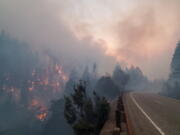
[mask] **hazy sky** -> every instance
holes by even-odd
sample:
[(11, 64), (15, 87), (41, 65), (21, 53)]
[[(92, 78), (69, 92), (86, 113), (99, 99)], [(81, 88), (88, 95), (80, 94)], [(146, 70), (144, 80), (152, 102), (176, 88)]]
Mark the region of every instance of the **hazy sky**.
[(3, 29), (15, 37), (26, 42), (43, 47), (47, 47), (54, 50), (55, 53), (59, 54), (60, 59), (67, 64), (75, 62), (80, 63), (87, 62), (91, 63), (96, 60), (100, 65), (103, 72), (107, 71), (110, 72), (117, 61), (118, 62), (128, 66), (134, 65), (139, 66), (148, 77), (153, 78), (167, 78), (169, 71), (169, 66), (175, 46), (178, 40), (180, 40), (180, 0), (63, 0), (0, 0), (0, 29)]

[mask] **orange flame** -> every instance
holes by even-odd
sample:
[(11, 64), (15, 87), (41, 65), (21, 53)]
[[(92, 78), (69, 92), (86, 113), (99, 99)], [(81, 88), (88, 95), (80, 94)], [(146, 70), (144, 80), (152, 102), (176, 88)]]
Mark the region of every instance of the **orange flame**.
[(43, 113), (36, 115), (36, 118), (42, 121), (45, 120), (46, 116), (47, 118), (47, 113), (43, 112), (45, 113)]

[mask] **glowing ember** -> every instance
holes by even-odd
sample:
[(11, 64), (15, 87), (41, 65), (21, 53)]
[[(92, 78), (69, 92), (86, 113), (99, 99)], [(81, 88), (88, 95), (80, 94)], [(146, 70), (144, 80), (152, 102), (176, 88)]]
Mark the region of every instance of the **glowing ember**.
[(42, 121), (45, 120), (46, 116), (47, 118), (48, 112), (47, 114), (48, 110), (45, 105), (41, 104), (43, 103), (39, 101), (40, 100), (34, 99), (31, 101), (31, 103), (29, 107), (30, 110), (36, 110), (35, 113), (36, 118)]
[(30, 91), (33, 91), (33, 87), (31, 87), (27, 89)]
[[(12, 95), (12, 99), (17, 103), (19, 103), (22, 101), (25, 106), (27, 106), (27, 109), (33, 112), (34, 116), (38, 119), (42, 121), (43, 120), (47, 117), (48, 113), (47, 105), (50, 100), (57, 97), (63, 90), (65, 85), (66, 81), (68, 81), (68, 77), (66, 73), (64, 71), (62, 66), (54, 61), (49, 56), (49, 60), (47, 64), (41, 67), (37, 67), (31, 70), (27, 79), (28, 80), (24, 82), (23, 87), (19, 87), (19, 85), (16, 85), (16, 81), (11, 74), (7, 73), (5, 76), (4, 81), (5, 79), (5, 84), (1, 85), (0, 88), (1, 89), (8, 92)], [(25, 96), (25, 99), (21, 100), (21, 95)], [(22, 95), (21, 91), (22, 92), (24, 93)], [(23, 101), (26, 100), (25, 102)]]
[(56, 64), (55, 67), (55, 68), (57, 72), (61, 77), (63, 81), (67, 81), (68, 80), (68, 76), (64, 73), (62, 67), (60, 65)]
[(34, 99), (31, 101), (31, 106), (34, 107), (40, 106), (40, 102), (38, 100)]
[(69, 78), (67, 78), (69, 77), (64, 74), (62, 77), (62, 78), (64, 81), (68, 81)]
[(36, 115), (36, 118), (42, 121), (45, 120), (46, 116), (47, 118), (47, 113), (43, 113)]

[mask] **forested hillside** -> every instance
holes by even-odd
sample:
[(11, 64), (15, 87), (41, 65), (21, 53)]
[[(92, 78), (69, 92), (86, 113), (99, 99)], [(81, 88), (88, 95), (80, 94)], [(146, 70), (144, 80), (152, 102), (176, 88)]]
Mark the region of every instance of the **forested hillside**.
[(171, 73), (170, 73), (168, 81), (165, 83), (164, 88), (164, 94), (171, 97), (180, 99), (180, 42), (178, 43), (173, 56), (171, 64)]

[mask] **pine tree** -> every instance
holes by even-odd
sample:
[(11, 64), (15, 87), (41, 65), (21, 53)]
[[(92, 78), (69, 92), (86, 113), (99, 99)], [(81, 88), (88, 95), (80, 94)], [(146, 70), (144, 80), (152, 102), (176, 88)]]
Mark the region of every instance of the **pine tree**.
[(177, 45), (176, 49), (175, 50), (171, 64), (171, 72), (170, 79), (176, 79), (180, 80), (180, 41)]
[(108, 116), (110, 107), (108, 102), (103, 96), (102, 98), (100, 97), (95, 93), (94, 94), (94, 98), (90, 98), (86, 93), (86, 83), (82, 81), (80, 81), (78, 85), (74, 86), (74, 93), (69, 96), (70, 97), (65, 97), (65, 102), (64, 115), (67, 121), (72, 127), (75, 134), (76, 135), (98, 135)]
[(164, 88), (164, 92), (163, 94), (171, 97), (180, 99), (180, 42), (178, 43), (173, 56), (171, 64), (171, 71), (168, 81), (165, 83)]
[(112, 75), (113, 80), (119, 88), (120, 90), (124, 90), (127, 83), (128, 83), (129, 77), (121, 68), (120, 65), (117, 65), (114, 70), (113, 73), (113, 77)]

